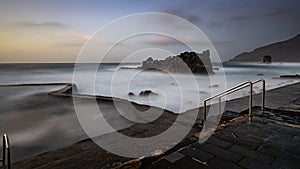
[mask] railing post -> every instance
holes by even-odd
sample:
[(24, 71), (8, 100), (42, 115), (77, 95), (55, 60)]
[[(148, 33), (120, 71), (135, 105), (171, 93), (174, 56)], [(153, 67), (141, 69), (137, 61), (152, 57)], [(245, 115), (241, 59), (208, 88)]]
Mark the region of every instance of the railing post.
[(250, 91), (249, 96), (249, 116), (248, 114), (249, 118), (249, 124), (253, 123), (252, 122), (252, 104), (253, 90), (253, 86), (252, 82), (249, 82)]
[(3, 154), (2, 165), (3, 169), (11, 169), (11, 162), (10, 151), (9, 140), (7, 134), (4, 134), (3, 137)]
[(204, 101), (203, 114), (203, 125), (204, 127), (204, 123), (206, 122), (206, 104), (207, 106), (206, 101)]
[(264, 115), (265, 107), (265, 80), (262, 80), (262, 112)]
[(222, 112), (221, 114), (222, 109), (221, 102), (221, 97), (218, 98), (219, 102), (219, 113), (221, 116)]
[(5, 164), (6, 158), (5, 159), (6, 151), (6, 147), (5, 134), (3, 136), (3, 145), (2, 143), (3, 147), (2, 158), (2, 165), (3, 169), (5, 168)]
[[(8, 146), (7, 149), (7, 169), (11, 169), (11, 160), (10, 157), (11, 159), (10, 155), (11, 157), (10, 150), (10, 146)], [(8, 139), (7, 137), (7, 141), (10, 141)]]

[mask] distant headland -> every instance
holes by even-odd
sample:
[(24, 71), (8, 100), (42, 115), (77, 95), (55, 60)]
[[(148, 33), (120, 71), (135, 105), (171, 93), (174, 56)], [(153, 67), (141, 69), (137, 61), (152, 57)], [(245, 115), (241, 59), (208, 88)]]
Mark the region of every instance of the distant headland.
[(300, 34), (299, 34), (294, 37), (290, 39), (283, 41), (274, 43), (264, 46), (257, 48), (250, 52), (244, 52), (236, 56), (232, 59), (228, 60), (231, 62), (258, 62), (263, 61), (265, 56), (270, 56), (273, 63), (274, 62), (300, 62)]

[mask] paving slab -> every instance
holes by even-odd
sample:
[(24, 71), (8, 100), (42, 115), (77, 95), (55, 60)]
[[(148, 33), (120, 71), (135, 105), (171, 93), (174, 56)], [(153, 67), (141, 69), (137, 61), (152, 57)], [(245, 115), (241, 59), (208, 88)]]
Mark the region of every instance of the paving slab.
[(242, 169), (242, 167), (237, 165), (237, 164), (230, 162), (224, 160), (218, 157), (216, 157), (214, 158), (208, 162), (208, 166), (213, 168), (220, 169), (228, 168), (229, 169)]
[(184, 149), (183, 149), (180, 151), (181, 153), (186, 155), (192, 158), (194, 158), (200, 161), (205, 162), (209, 160), (214, 157), (212, 154), (206, 152), (201, 150), (194, 147), (188, 147)]
[(225, 159), (225, 160), (230, 161), (235, 163), (239, 161), (240, 159), (241, 161), (242, 156), (239, 155), (233, 152), (217, 147), (213, 145), (212, 145), (209, 144), (204, 147), (203, 146), (203, 150), (211, 154), (213, 154), (220, 158)]
[(254, 159), (258, 163), (264, 164), (268, 164), (272, 163), (272, 162), (274, 159), (275, 158), (268, 155), (264, 154), (263, 153), (248, 149), (244, 147), (236, 145), (231, 146), (228, 150), (236, 153), (242, 156), (247, 157)]
[(181, 169), (181, 168), (177, 166), (166, 160), (160, 160), (159, 162), (155, 163), (151, 166), (150, 165), (149, 169)]
[(263, 164), (259, 163), (254, 159), (249, 157), (246, 157), (242, 159), (238, 164), (243, 167), (247, 169), (273, 169), (273, 167), (267, 164)]
[(215, 146), (217, 146), (224, 149), (228, 149), (229, 147), (233, 145), (232, 143), (219, 139), (215, 137), (210, 137), (206, 142)]
[(184, 154), (177, 152), (175, 152), (165, 157), (166, 160), (172, 163), (173, 163), (179, 160), (185, 156)]
[(183, 169), (208, 169), (210, 168), (206, 165), (200, 162), (195, 160), (192, 158), (185, 157), (181, 159), (175, 163), (178, 166)]

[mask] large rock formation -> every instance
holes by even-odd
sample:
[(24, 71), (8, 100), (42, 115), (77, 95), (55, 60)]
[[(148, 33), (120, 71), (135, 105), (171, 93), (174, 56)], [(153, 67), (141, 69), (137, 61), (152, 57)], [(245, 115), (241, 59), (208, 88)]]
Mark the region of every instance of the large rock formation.
[(209, 50), (206, 50), (201, 53), (191, 52), (185, 52), (180, 54), (176, 56), (170, 56), (163, 60), (153, 60), (150, 56), (147, 60), (143, 61), (141, 68), (140, 66), (139, 68), (146, 70), (151, 70), (164, 71), (170, 73), (187, 73), (191, 72), (195, 74), (203, 74), (214, 73), (212, 69), (212, 65), (210, 59), (210, 54)]
[(272, 56), (272, 62), (300, 62), (300, 36), (298, 33), (298, 35), (288, 40), (270, 44), (256, 49), (250, 52), (245, 52), (238, 55), (229, 61), (234, 62), (260, 62), (262, 57), (266, 55), (268, 55)]

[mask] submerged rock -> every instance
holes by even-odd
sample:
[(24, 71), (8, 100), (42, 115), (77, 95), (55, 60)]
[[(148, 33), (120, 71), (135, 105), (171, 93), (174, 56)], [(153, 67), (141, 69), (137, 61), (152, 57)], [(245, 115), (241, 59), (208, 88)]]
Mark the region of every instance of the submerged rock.
[(257, 76), (263, 76), (265, 74), (261, 73), (258, 73)]
[(170, 56), (163, 60), (155, 60), (151, 57), (144, 61), (143, 62), (141, 67), (139, 67), (140, 69), (149, 70), (157, 70), (166, 72), (171, 73), (188, 73), (190, 72), (196, 74), (203, 74), (214, 73), (210, 59), (210, 54), (209, 50), (206, 50), (201, 53), (191, 52), (185, 52), (180, 54), (176, 56)]
[(139, 94), (139, 96), (147, 96), (154, 95), (158, 95), (158, 94), (153, 92), (150, 90), (143, 90), (145, 91), (141, 91)]
[(210, 88), (216, 88), (220, 86), (216, 84), (215, 84), (213, 85), (211, 85)]
[(129, 92), (128, 95), (129, 96), (134, 96), (134, 93), (133, 92)]

